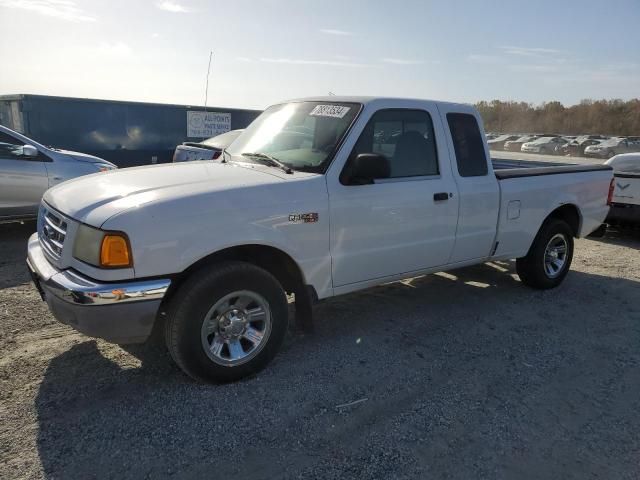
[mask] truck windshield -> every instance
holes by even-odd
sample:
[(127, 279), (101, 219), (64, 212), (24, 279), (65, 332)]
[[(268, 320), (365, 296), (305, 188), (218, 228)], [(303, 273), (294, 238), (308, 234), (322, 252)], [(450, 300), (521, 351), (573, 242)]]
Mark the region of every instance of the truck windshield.
[(294, 170), (324, 173), (347, 131), (361, 109), (361, 105), (356, 103), (328, 102), (295, 102), (272, 106), (260, 115), (232, 144), (227, 150), (233, 161), (255, 161), (256, 154), (266, 154)]

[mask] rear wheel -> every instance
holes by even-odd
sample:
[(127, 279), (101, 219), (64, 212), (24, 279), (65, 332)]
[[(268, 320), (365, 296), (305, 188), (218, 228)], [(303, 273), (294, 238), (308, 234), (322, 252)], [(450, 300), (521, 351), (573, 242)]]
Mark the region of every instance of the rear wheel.
[(548, 289), (556, 287), (563, 281), (569, 270), (572, 261), (574, 244), (572, 230), (566, 222), (556, 219), (551, 219), (544, 224), (536, 236), (527, 256), (516, 260), (516, 270), (522, 282), (530, 287), (538, 289)]
[(266, 366), (276, 354), (287, 331), (288, 319), (288, 308), (285, 294), (280, 284), (270, 273), (251, 264), (240, 262), (229, 262), (198, 271), (182, 285), (168, 307), (165, 336), (168, 348), (175, 362), (190, 376), (201, 381), (217, 383), (234, 381), (257, 372)]

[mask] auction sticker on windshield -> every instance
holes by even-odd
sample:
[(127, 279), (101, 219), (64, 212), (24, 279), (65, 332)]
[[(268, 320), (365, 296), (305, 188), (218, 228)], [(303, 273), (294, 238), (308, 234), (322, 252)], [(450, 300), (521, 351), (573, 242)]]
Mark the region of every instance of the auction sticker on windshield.
[(338, 105), (318, 105), (308, 114), (311, 116), (319, 116), (326, 117), (343, 118), (347, 114), (351, 107), (342, 106)]

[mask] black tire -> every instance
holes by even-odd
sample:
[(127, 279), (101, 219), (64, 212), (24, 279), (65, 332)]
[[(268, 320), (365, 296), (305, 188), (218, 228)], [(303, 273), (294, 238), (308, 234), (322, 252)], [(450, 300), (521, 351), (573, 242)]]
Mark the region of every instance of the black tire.
[[(528, 286), (537, 289), (549, 289), (557, 287), (565, 278), (570, 268), (572, 260), (574, 247), (573, 236), (572, 230), (566, 222), (558, 219), (551, 219), (545, 222), (536, 236), (527, 256), (516, 259), (516, 270), (522, 282)], [(547, 247), (552, 239), (557, 238), (558, 234), (562, 237), (566, 243), (566, 252), (562, 268), (550, 275), (545, 266), (545, 254)]]
[[(180, 287), (169, 303), (165, 325), (165, 337), (168, 349), (173, 359), (182, 370), (196, 380), (212, 383), (223, 383), (237, 380), (256, 373), (265, 367), (278, 352), (288, 328), (288, 307), (286, 295), (280, 283), (268, 272), (252, 264), (241, 262), (226, 262), (201, 269), (192, 274)], [(213, 361), (206, 353), (201, 335), (204, 320), (210, 310), (219, 300), (232, 293), (240, 291), (249, 291), (262, 297), (266, 302), (270, 311), (271, 329), (258, 353), (245, 363), (231, 366), (222, 365)]]

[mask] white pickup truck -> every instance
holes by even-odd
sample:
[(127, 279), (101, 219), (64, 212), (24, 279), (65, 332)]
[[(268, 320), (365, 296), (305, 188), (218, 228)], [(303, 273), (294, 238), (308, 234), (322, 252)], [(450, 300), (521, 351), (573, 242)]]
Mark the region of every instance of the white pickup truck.
[(35, 283), (56, 318), (86, 334), (117, 343), (143, 342), (160, 328), (172, 357), (187, 374), (204, 381), (221, 382), (240, 378), (262, 369), (276, 354), (288, 325), (288, 294), (294, 294), (297, 321), (310, 321), (312, 302), (391, 281), (498, 259), (517, 259), (517, 271), (524, 285), (543, 289), (558, 286), (568, 272), (573, 257), (573, 238), (586, 236), (601, 225), (609, 209), (607, 202), (613, 176), (610, 166), (534, 166), (529, 168), (491, 161), (478, 113), (472, 106), (423, 100), (331, 96), (291, 101), (272, 106), (262, 113), (225, 152), (222, 163), (201, 161), (125, 169), (69, 181), (46, 192), (41, 206), (37, 233), (28, 240), (28, 263)]

